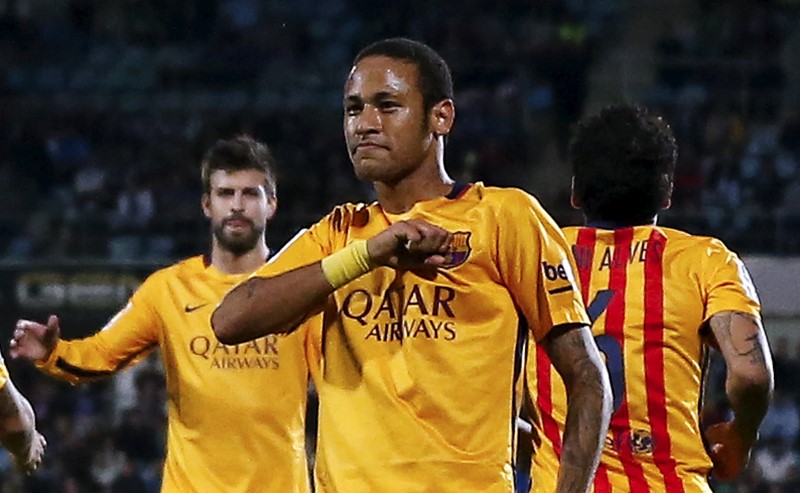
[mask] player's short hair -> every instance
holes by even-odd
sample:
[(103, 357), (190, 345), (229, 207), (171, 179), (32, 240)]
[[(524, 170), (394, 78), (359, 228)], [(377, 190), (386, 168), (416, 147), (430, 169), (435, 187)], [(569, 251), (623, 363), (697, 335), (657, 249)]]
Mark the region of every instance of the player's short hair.
[(397, 37), (378, 41), (362, 49), (356, 56), (352, 64), (355, 65), (365, 58), (373, 56), (382, 56), (410, 63), (416, 66), (418, 74), (418, 86), (423, 98), (424, 109), (426, 113), (436, 104), (445, 99), (453, 99), (453, 85), (451, 71), (446, 61), (433, 49), (424, 43), (406, 38)]
[(574, 126), (568, 153), (574, 180), (574, 191), (584, 214), (588, 219), (634, 224), (650, 221), (661, 210), (664, 203), (671, 193), (677, 157), (677, 144), (671, 128), (662, 117), (651, 113), (645, 108), (634, 105), (617, 105), (602, 109), (599, 113), (585, 117)]
[(260, 142), (248, 135), (240, 135), (230, 139), (219, 139), (206, 152), (203, 158), (201, 168), (201, 177), (204, 194), (211, 193), (210, 176), (214, 171), (221, 170), (230, 172), (253, 169), (265, 172), (265, 187), (268, 197), (276, 197), (276, 185), (275, 162), (271, 152), (266, 144)]

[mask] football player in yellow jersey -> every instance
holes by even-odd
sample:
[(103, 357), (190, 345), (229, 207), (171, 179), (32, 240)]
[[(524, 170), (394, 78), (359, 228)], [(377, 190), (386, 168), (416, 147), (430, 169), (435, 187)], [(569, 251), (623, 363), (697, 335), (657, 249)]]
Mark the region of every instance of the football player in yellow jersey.
[(60, 340), (58, 318), (52, 315), (46, 325), (20, 319), (11, 342), (12, 356), (32, 359), (41, 370), (75, 384), (110, 375), (138, 361), (155, 348), (160, 348), (166, 375), (168, 398), (167, 449), (161, 491), (188, 493), (308, 493), (310, 489), (305, 448), (305, 418), (308, 372), (305, 354), (305, 333), (301, 330), (289, 336), (265, 336), (244, 344), (222, 345), (216, 340), (208, 322), (210, 313), (224, 293), (262, 265), (270, 253), (265, 240), (265, 226), (275, 213), (277, 202), (273, 159), (268, 148), (248, 136), (218, 141), (207, 152), (202, 162), (202, 211), (211, 220), (211, 256), (195, 256), (155, 272), (135, 291), (128, 304), (100, 332), (80, 340)]
[(605, 433), (611, 404), (608, 377), (590, 333), (586, 314), (573, 275), (573, 265), (562, 233), (534, 198), (519, 190), (453, 183), (444, 169), (444, 145), (455, 118), (451, 75), (445, 61), (429, 46), (407, 39), (387, 39), (368, 46), (356, 58), (344, 88), (344, 134), (357, 177), (373, 183), (378, 199), (374, 204), (343, 204), (292, 242), (254, 277), (230, 292), (213, 314), (212, 327), (221, 340), (231, 344), (290, 330), (297, 322), (314, 313), (322, 313), (322, 337), (316, 338), (319, 361), (311, 366), (320, 402), (315, 478), (318, 493), (385, 493), (456, 492), (511, 493), (514, 488), (515, 420), (519, 407), (526, 341), (529, 335), (542, 343), (566, 382), (575, 405), (570, 408), (558, 491), (583, 492), (589, 485)]
[[(608, 365), (614, 396), (614, 412), (594, 487), (595, 492), (632, 492), (709, 493), (708, 473), (722, 480), (734, 479), (745, 466), (760, 423), (767, 409), (773, 381), (771, 358), (761, 321), (759, 300), (743, 262), (718, 240), (655, 225), (658, 212), (669, 206), (678, 149), (671, 130), (663, 119), (637, 106), (616, 106), (585, 118), (576, 125), (569, 152), (573, 173), (573, 205), (585, 215), (585, 226), (564, 228), (565, 235), (573, 247), (582, 292), (593, 326), (593, 333)], [(533, 471), (533, 492), (546, 492), (554, 490), (555, 477), (551, 472), (563, 452), (562, 431), (565, 423), (566, 397), (564, 387), (541, 348), (533, 347), (529, 356), (528, 381), (534, 403), (535, 453)], [(699, 419), (705, 361), (709, 346), (719, 349), (728, 367), (726, 389), (734, 419), (701, 431)]]
[(46, 440), (36, 429), (36, 418), (33, 408), (25, 396), (21, 394), (11, 379), (4, 361), (0, 354), (0, 444), (10, 452), (16, 466), (23, 472), (27, 474), (33, 473), (40, 465), (47, 445)]

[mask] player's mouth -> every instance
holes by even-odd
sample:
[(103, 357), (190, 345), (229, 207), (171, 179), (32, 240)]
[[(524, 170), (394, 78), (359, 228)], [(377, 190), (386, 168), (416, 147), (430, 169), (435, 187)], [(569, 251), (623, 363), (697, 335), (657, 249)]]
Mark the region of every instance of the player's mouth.
[(252, 227), (252, 222), (246, 219), (240, 218), (235, 218), (231, 219), (228, 219), (223, 222), (223, 226), (228, 227), (235, 229), (241, 229), (245, 228)]
[(371, 141), (362, 141), (356, 145), (353, 151), (354, 153), (361, 152), (372, 152), (382, 150), (388, 150), (387, 146)]

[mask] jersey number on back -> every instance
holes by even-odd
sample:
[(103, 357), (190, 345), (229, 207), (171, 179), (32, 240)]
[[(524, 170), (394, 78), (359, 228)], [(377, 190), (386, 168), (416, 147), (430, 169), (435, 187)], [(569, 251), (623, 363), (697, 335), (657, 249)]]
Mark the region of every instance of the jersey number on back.
[[(613, 337), (605, 334), (595, 336), (595, 341), (599, 349), (604, 355), (607, 368), (609, 374), (613, 398), (613, 412), (615, 412), (622, 406), (625, 389), (625, 377), (622, 347), (618, 341)], [(615, 293), (615, 290), (600, 290), (588, 306), (586, 311), (593, 324), (608, 307)]]

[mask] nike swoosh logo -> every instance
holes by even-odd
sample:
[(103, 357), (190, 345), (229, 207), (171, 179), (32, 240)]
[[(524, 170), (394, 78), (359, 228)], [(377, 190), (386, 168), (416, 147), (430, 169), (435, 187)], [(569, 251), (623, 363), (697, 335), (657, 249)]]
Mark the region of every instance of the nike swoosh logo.
[(210, 303), (205, 303), (201, 304), (192, 306), (188, 305), (185, 306), (185, 313), (190, 313), (208, 305)]

